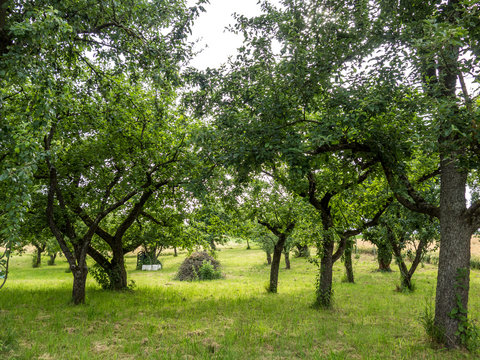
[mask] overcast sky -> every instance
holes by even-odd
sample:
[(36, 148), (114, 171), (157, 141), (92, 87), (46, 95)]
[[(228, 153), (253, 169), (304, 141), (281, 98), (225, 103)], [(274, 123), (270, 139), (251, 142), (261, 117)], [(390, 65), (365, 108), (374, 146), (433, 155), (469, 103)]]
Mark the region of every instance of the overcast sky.
[(228, 59), (228, 56), (236, 54), (236, 50), (242, 43), (242, 35), (235, 35), (225, 30), (225, 27), (234, 23), (233, 17), (233, 13), (237, 13), (248, 16), (253, 16), (261, 13), (257, 0), (210, 0), (210, 4), (206, 5), (206, 13), (202, 13), (194, 25), (192, 32), (192, 39), (201, 39), (196, 48), (198, 50), (206, 46), (203, 52), (196, 57), (191, 64), (197, 68), (204, 69), (207, 67), (217, 67)]

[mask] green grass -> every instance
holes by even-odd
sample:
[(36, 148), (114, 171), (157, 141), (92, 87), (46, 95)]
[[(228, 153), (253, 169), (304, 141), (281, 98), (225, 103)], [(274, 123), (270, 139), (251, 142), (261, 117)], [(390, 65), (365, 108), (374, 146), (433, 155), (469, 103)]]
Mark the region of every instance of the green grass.
[[(158, 272), (135, 271), (135, 257), (128, 257), (129, 278), (138, 284), (134, 292), (104, 292), (89, 277), (86, 305), (74, 306), (69, 303), (72, 279), (62, 258), (53, 267), (44, 265), (36, 269), (31, 268), (30, 256), (12, 257), (10, 277), (5, 288), (0, 291), (0, 359), (271, 359), (473, 359), (477, 356), (460, 350), (451, 351), (431, 346), (419, 321), (426, 299), (433, 299), (436, 268), (430, 264), (420, 268), (415, 276), (416, 292), (409, 294), (397, 293), (395, 289), (399, 276), (397, 271), (390, 273), (375, 273), (376, 265), (373, 257), (365, 255), (355, 261), (356, 284), (341, 283), (344, 270), (339, 262), (334, 271), (335, 304), (332, 310), (317, 310), (312, 308), (316, 268), (304, 259), (292, 259), (292, 270), (280, 270), (279, 294), (269, 294), (264, 290), (270, 273), (261, 250), (244, 250), (235, 245), (217, 253), (227, 278), (221, 280), (186, 283), (172, 280), (184, 256), (162, 256), (164, 269)], [(479, 319), (480, 299), (480, 271), (474, 270), (471, 275), (470, 316)]]

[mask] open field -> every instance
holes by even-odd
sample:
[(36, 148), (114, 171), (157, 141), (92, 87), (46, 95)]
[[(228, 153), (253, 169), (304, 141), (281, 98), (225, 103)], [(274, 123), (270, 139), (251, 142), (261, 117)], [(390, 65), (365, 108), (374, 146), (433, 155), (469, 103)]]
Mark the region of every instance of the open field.
[[(86, 305), (74, 306), (69, 304), (72, 276), (64, 271), (68, 266), (61, 257), (53, 267), (44, 265), (32, 270), (30, 255), (17, 256), (12, 259), (10, 277), (5, 288), (0, 291), (0, 359), (292, 359), (475, 359), (477, 355), (461, 351), (449, 351), (431, 346), (419, 320), (427, 302), (433, 299), (436, 269), (432, 264), (420, 267), (414, 277), (417, 289), (412, 295), (393, 291), (399, 279), (398, 270), (387, 274), (375, 272), (376, 262), (372, 256), (362, 255), (354, 261), (357, 284), (342, 283), (343, 264), (338, 262), (334, 272), (335, 304), (332, 310), (312, 310), (316, 268), (304, 259), (292, 259), (292, 269), (280, 271), (279, 294), (274, 295), (265, 293), (269, 270), (261, 250), (246, 250), (238, 245), (224, 247), (218, 254), (226, 279), (207, 282), (183, 283), (172, 279), (186, 253), (176, 258), (170, 255), (161, 257), (165, 268), (158, 272), (135, 271), (135, 256), (128, 257), (129, 278), (136, 282), (135, 292), (103, 292), (89, 276)], [(471, 275), (470, 316), (475, 319), (480, 319), (480, 271), (474, 270)]]

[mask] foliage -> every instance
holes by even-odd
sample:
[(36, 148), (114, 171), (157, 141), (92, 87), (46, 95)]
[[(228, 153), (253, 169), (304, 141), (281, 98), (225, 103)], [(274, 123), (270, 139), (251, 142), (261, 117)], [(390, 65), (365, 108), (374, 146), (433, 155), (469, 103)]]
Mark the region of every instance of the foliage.
[(203, 262), (198, 271), (196, 274), (197, 276), (197, 280), (210, 280), (219, 279), (223, 277), (223, 275), (218, 267), (216, 269), (214, 266), (209, 260), (203, 260)]
[[(188, 121), (174, 104), (177, 89), (181, 83), (179, 74), (182, 64), (192, 55), (186, 37), (193, 20), (202, 9), (198, 4), (188, 8), (183, 1), (136, 1), (134, 6), (126, 3), (118, 4), (107, 1), (86, 1), (42, 2), (29, 1), (6, 9), (6, 22), (12, 46), (1, 58), (0, 68), (6, 72), (7, 103), (3, 108), (6, 118), (12, 121), (14, 135), (22, 126), (34, 136), (30, 139), (40, 162), (35, 162), (36, 178), (45, 199), (48, 191), (49, 225), (74, 271), (74, 279), (82, 279), (85, 272), (85, 251), (106, 269), (122, 262), (123, 253), (122, 238), (150, 197), (159, 195), (161, 187), (175, 184), (183, 178), (177, 163), (183, 157)], [(115, 262), (101, 256), (102, 247), (92, 249), (92, 239), (95, 233), (111, 248)], [(106, 222), (114, 227), (113, 235), (102, 227)], [(18, 80), (18, 71), (22, 72), (23, 78)], [(125, 273), (120, 266), (115, 272)], [(20, 70), (24, 62), (29, 65)], [(123, 287), (124, 280), (116, 286)], [(24, 154), (20, 147), (17, 153)]]
[[(461, 344), (471, 351), (474, 351), (480, 348), (480, 333), (478, 328), (475, 323), (468, 319), (467, 314), (467, 310), (464, 306), (462, 300), (461, 293), (456, 293), (457, 302), (457, 306), (453, 308), (449, 315), (451, 317), (459, 321), (457, 332), (455, 335), (459, 336)], [(467, 269), (457, 269), (457, 277), (455, 286), (456, 290), (464, 286), (464, 278), (469, 275)]]
[[(103, 268), (98, 264), (95, 264), (89, 268), (89, 274), (94, 278), (98, 285), (100, 285), (103, 290), (111, 290), (115, 289), (114, 284), (111, 282), (115, 280), (114, 278), (115, 274), (108, 273), (108, 271)], [(133, 289), (135, 286), (135, 282), (131, 281), (125, 289)]]
[(111, 289), (111, 285), (109, 276), (105, 270), (97, 264), (96, 264), (89, 268), (89, 272), (91, 275), (95, 280), (102, 288), (102, 289), (107, 290)]

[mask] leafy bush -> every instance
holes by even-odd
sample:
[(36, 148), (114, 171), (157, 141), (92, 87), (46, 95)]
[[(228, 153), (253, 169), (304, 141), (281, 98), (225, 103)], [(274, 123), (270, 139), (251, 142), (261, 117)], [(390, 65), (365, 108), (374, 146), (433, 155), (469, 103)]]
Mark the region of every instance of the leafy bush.
[(97, 264), (95, 264), (89, 269), (89, 273), (102, 288), (102, 289), (107, 290), (112, 288), (111, 282), (108, 274), (107, 271)]
[(204, 260), (201, 267), (199, 269), (197, 273), (198, 280), (212, 280), (222, 278), (222, 274), (220, 270), (215, 268), (210, 261), (206, 260)]

